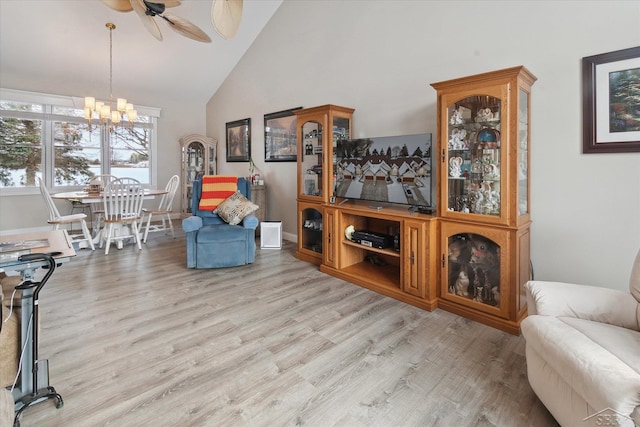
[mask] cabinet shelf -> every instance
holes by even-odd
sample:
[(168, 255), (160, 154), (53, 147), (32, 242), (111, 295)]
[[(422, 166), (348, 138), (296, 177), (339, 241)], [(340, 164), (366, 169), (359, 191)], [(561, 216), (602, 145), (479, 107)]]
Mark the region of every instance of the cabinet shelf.
[(396, 289), (400, 289), (400, 283), (399, 279), (400, 275), (400, 268), (401, 267), (389, 264), (382, 266), (373, 265), (368, 262), (364, 261), (341, 269), (342, 273), (356, 277), (361, 280), (377, 284), (377, 285)]
[(353, 242), (348, 240), (344, 240), (341, 242), (345, 245), (355, 247), (359, 249), (363, 249), (370, 252), (387, 255), (393, 257), (400, 258), (400, 252), (390, 249), (381, 249), (373, 247), (366, 246), (359, 243)]

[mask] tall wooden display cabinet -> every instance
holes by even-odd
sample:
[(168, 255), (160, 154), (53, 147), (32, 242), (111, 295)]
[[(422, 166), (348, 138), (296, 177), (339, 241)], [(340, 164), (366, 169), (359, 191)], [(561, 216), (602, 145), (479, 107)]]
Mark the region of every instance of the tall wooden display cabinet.
[(182, 159), (181, 173), (182, 195), (182, 212), (183, 216), (189, 216), (191, 213), (191, 203), (193, 187), (193, 181), (203, 175), (215, 175), (217, 172), (217, 140), (202, 135), (194, 134), (184, 135), (180, 140)]
[(530, 90), (536, 79), (524, 66), (507, 69), (431, 84), (437, 91), (439, 159), (438, 200), (437, 206), (440, 223), (440, 283), (438, 307), (515, 334), (519, 334), (519, 322), (526, 314), (526, 301), (523, 287), (531, 275), (530, 258)]
[[(338, 140), (351, 138), (352, 118), (354, 109), (332, 105), (325, 105), (295, 111), (297, 122), (297, 165), (298, 183), (297, 206), (298, 216), (297, 225), (298, 237), (297, 258), (319, 265), (323, 258), (323, 205), (327, 204), (334, 195), (335, 179), (334, 175), (335, 151)], [(334, 147), (328, 150), (324, 147)]]

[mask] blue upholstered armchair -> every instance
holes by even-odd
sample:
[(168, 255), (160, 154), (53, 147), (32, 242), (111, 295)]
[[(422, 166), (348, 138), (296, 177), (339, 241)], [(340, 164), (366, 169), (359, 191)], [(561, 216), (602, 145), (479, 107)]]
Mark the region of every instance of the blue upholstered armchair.
[[(182, 223), (186, 235), (187, 253), (187, 267), (201, 269), (227, 267), (249, 264), (254, 262), (256, 249), (255, 240), (255, 230), (259, 222), (255, 215), (249, 215), (238, 225), (232, 225), (228, 224), (211, 211), (199, 210), (202, 187), (202, 183), (200, 179), (193, 182), (192, 211), (192, 216), (184, 219)], [(240, 177), (237, 184), (238, 190), (250, 201), (250, 185), (245, 179)]]

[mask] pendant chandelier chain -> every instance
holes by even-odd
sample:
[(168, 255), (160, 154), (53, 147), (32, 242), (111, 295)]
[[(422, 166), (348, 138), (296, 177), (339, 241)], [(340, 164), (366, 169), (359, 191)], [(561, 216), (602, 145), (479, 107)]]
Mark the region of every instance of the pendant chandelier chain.
[(110, 102), (113, 106), (113, 94), (112, 85), (113, 63), (113, 31), (116, 27), (115, 24), (107, 23), (106, 25), (109, 30), (110, 37), (109, 54), (109, 60), (110, 66), (109, 71), (110, 81), (109, 92)]

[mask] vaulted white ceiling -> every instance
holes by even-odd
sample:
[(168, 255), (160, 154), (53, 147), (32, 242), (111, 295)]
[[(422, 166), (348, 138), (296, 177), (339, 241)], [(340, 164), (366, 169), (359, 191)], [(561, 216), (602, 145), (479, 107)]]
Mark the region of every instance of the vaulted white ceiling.
[(109, 30), (104, 26), (108, 21), (117, 25), (113, 33), (113, 95), (127, 97), (135, 104), (155, 106), (162, 99), (205, 104), (219, 87), (281, 4), (283, 0), (244, 0), (243, 18), (238, 33), (232, 40), (224, 40), (216, 33), (210, 20), (211, 0), (184, 0), (180, 6), (172, 8), (168, 12), (193, 22), (211, 37), (212, 43), (207, 44), (194, 41), (174, 32), (159, 18), (155, 17), (163, 36), (163, 41), (156, 40), (144, 27), (138, 16), (133, 12), (123, 13), (112, 10), (98, 0), (0, 0), (0, 87), (82, 97), (90, 95), (105, 99), (109, 97)]

